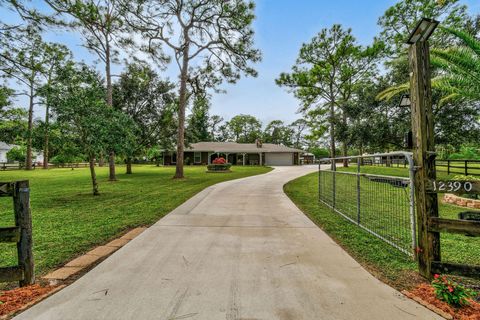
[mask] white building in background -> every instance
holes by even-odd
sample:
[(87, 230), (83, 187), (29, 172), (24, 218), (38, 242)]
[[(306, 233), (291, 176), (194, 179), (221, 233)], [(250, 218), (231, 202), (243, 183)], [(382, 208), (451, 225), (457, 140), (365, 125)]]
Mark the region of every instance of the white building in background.
[(3, 162), (7, 162), (7, 153), (13, 148), (18, 146), (16, 145), (10, 144), (0, 141), (0, 163)]

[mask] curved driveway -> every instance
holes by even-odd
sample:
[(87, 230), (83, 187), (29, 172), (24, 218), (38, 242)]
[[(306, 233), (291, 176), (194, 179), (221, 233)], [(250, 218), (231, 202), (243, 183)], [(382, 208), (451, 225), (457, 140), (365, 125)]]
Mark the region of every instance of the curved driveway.
[(306, 217), (283, 193), (283, 185), (294, 178), (315, 171), (314, 167), (280, 167), (267, 174), (223, 183), (207, 188), (169, 214), (73, 284), (20, 315), (16, 319), (54, 320), (83, 319), (125, 319), (144, 320), (148, 319), (257, 320), (279, 319), (285, 320), (350, 319), (420, 319), (424, 320), (440, 318), (374, 278)]

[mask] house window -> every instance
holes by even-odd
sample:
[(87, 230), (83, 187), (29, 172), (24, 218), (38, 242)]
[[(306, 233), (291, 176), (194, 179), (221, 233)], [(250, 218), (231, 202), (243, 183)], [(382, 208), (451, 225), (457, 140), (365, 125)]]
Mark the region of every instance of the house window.
[(177, 156), (176, 153), (173, 153), (171, 158), (171, 162), (172, 164), (176, 164), (176, 160)]
[(194, 163), (196, 164), (200, 164), (201, 162), (201, 152), (194, 152)]

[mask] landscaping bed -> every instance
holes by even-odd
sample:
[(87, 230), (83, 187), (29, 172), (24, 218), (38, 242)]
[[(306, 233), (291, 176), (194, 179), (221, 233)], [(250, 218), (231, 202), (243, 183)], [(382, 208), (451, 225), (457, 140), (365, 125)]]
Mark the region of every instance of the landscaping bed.
[(14, 289), (12, 290), (0, 291), (0, 319), (5, 318), (14, 313), (32, 305), (33, 304), (52, 293), (52, 292), (60, 287), (53, 286), (42, 286), (38, 284), (35, 284), (30, 286)]
[(407, 297), (411, 298), (425, 306), (433, 311), (438, 313), (444, 317), (448, 319), (463, 320), (480, 320), (480, 303), (470, 300), (470, 305), (460, 308), (456, 308), (451, 306), (445, 302), (438, 299), (435, 294), (434, 289), (431, 285), (425, 284), (421, 284), (412, 290), (403, 292)]

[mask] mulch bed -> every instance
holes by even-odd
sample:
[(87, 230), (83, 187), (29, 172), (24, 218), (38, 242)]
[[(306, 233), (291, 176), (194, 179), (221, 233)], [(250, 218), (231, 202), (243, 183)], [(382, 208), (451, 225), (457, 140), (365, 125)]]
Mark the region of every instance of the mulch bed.
[(10, 314), (16, 311), (20, 310), (27, 305), (46, 295), (57, 287), (53, 286), (41, 286), (38, 284), (33, 285), (29, 286), (6, 291), (0, 291), (0, 317)]
[(431, 305), (441, 310), (446, 313), (451, 315), (455, 320), (480, 320), (480, 303), (470, 301), (470, 305), (457, 309), (452, 307), (445, 302), (437, 299), (433, 287), (428, 284), (421, 284), (413, 290), (412, 289), (409, 293), (421, 299)]

